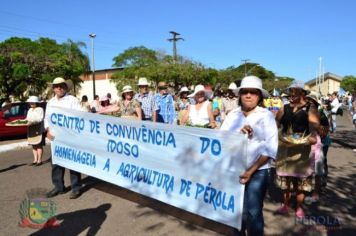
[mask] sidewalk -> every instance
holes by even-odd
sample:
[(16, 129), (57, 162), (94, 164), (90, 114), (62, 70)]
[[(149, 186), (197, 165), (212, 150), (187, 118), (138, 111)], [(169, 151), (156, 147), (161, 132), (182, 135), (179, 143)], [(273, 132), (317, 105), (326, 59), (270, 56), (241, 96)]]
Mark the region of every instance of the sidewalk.
[[(70, 200), (68, 193), (53, 198), (57, 206), (57, 219), (63, 223), (57, 228), (38, 230), (18, 227), (20, 217), (18, 212), (21, 201), (25, 198), (27, 192), (44, 192), (50, 190), (52, 186), (50, 175), (51, 169), (49, 157), (51, 152), (48, 144), (44, 150), (45, 164), (39, 167), (33, 167), (26, 165), (32, 161), (32, 151), (28, 148), (0, 153), (0, 187), (2, 192), (0, 196), (0, 223), (1, 235), (209, 235), (232, 234), (232, 229), (226, 226), (189, 213), (155, 200), (132, 192), (126, 189), (88, 177), (83, 176), (84, 187), (82, 196), (75, 200)], [(338, 130), (332, 138), (333, 142), (328, 153), (329, 176), (327, 189), (319, 204), (313, 204), (306, 207), (306, 214), (324, 220), (315, 225), (310, 226), (296, 223), (293, 212), (288, 216), (274, 215), (275, 210), (279, 207), (281, 194), (272, 187), (265, 202), (264, 213), (266, 235), (356, 235), (356, 216), (355, 212), (356, 204), (354, 189), (356, 174), (356, 153), (351, 152), (356, 146), (356, 133), (345, 113), (343, 117), (338, 117)], [(334, 227), (336, 222), (340, 223), (336, 228), (327, 228), (330, 221)], [(66, 186), (70, 182), (67, 171), (65, 180)], [(21, 139), (18, 143), (24, 142)]]

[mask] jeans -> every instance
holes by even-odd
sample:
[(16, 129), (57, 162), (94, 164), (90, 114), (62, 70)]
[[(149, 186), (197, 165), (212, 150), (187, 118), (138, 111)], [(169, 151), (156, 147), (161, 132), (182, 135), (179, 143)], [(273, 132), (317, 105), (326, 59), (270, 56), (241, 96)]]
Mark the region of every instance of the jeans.
[(331, 131), (333, 134), (336, 130), (336, 114), (332, 114), (331, 116), (332, 120), (331, 125)]
[[(53, 164), (55, 165), (52, 165), (52, 182), (56, 189), (60, 191), (64, 191), (65, 190), (64, 181), (64, 176), (65, 168), (61, 166), (57, 165)], [(70, 171), (70, 178), (72, 190), (73, 192), (75, 191), (79, 191), (81, 186), (80, 182), (81, 178), (81, 173), (72, 170), (68, 170)]]
[(270, 169), (264, 169), (262, 170), (257, 170), (252, 176), (250, 180), (245, 187), (244, 203), (243, 210), (242, 223), (241, 232), (237, 232), (236, 236), (237, 235), (245, 235), (245, 230), (247, 230), (248, 235), (258, 236), (264, 234), (263, 204), (263, 202), (265, 197), (268, 186), (270, 182)]

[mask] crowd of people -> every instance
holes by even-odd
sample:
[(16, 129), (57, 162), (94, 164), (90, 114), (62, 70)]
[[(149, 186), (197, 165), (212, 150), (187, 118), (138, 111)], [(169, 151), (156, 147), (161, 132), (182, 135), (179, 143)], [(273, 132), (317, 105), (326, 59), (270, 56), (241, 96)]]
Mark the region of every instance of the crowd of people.
[[(192, 92), (185, 86), (175, 93), (170, 89), (166, 82), (162, 81), (157, 84), (157, 93), (149, 92), (149, 81), (145, 78), (140, 78), (137, 85), (139, 91), (135, 93), (130, 85), (124, 86), (121, 91), (121, 98), (117, 101), (112, 101), (110, 93), (102, 97), (96, 96), (90, 104), (87, 96), (83, 96), (80, 102), (77, 98), (68, 94), (68, 87), (65, 80), (61, 78), (56, 78), (52, 85), (55, 96), (48, 102), (47, 107), (55, 106), (129, 119), (165, 123), (169, 125), (178, 125), (217, 129), (246, 134), (249, 140), (249, 144), (247, 148), (247, 168), (244, 173), (240, 173), (240, 183), (245, 185), (245, 193), (243, 223), (241, 232), (246, 231), (251, 235), (263, 235), (264, 222), (263, 217), (263, 203), (272, 173), (277, 173), (274, 177), (275, 183), (283, 192), (283, 201), (275, 213), (288, 214), (293, 211), (291, 205), (292, 195), (296, 196), (295, 214), (297, 218), (304, 218), (305, 203), (316, 202), (326, 185), (328, 172), (327, 163), (327, 156), (328, 148), (331, 142), (330, 133), (336, 132), (336, 118), (341, 108), (336, 92), (325, 98), (321, 98), (314, 92), (306, 91), (301, 84), (294, 83), (281, 93), (275, 89), (270, 93), (263, 88), (261, 79), (255, 76), (248, 76), (243, 78), (239, 87), (235, 83), (231, 83), (226, 91), (218, 89), (214, 91), (200, 84), (195, 86)], [(46, 196), (51, 197), (64, 193), (64, 168), (57, 165), (52, 165), (52, 181), (55, 188)], [(80, 173), (70, 170), (70, 177), (72, 188), (71, 198), (76, 198), (80, 196)], [(43, 142), (33, 147), (34, 157), (34, 164), (41, 163), (42, 149)], [(43, 129), (50, 140), (55, 138), (45, 118)], [(31, 113), (35, 113), (36, 105), (36, 100), (30, 97)], [(355, 105), (350, 107), (351, 112), (356, 113), (355, 97), (351, 100)], [(42, 120), (35, 120), (29, 112), (28, 119), (35, 124)]]

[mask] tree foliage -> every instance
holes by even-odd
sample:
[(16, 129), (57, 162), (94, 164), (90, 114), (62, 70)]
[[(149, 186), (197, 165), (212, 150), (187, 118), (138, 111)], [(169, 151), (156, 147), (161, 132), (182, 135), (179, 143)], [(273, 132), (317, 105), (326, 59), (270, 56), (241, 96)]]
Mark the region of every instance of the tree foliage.
[(349, 76), (345, 76), (341, 82), (340, 87), (341, 87), (346, 91), (348, 91), (352, 93), (352, 92), (356, 92), (356, 77), (351, 75), (347, 75)]
[(59, 44), (54, 40), (47, 38), (40, 38), (34, 41), (30, 39), (13, 37), (6, 40), (0, 43), (0, 97), (8, 97), (12, 95), (23, 99), (24, 93), (40, 95), (46, 88), (48, 83), (56, 77), (60, 76), (66, 79), (71, 79), (76, 86), (82, 81), (78, 77), (89, 70), (89, 61), (86, 55), (81, 51), (81, 47), (86, 46), (80, 42), (76, 43), (70, 40), (64, 43)]

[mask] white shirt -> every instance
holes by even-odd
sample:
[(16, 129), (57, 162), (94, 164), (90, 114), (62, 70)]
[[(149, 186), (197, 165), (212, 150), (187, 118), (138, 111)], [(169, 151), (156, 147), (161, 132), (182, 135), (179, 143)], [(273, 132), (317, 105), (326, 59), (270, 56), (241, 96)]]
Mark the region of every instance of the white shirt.
[(199, 110), (196, 110), (196, 105), (190, 105), (189, 118), (190, 121), (192, 125), (205, 125), (210, 123), (210, 121), (208, 111), (208, 106), (210, 103), (209, 101), (205, 101)]
[[(271, 157), (269, 158), (275, 159), (277, 154), (278, 144), (278, 131), (275, 119), (273, 113), (264, 108), (260, 107), (256, 107), (253, 113), (250, 114), (246, 117), (241, 110), (241, 106), (231, 111), (227, 116), (224, 122), (221, 127), (221, 130), (231, 131), (240, 133), (242, 128), (246, 125), (250, 125), (253, 130), (252, 137), (249, 139), (247, 147), (247, 168), (251, 167), (260, 157), (261, 155)], [(271, 167), (269, 160), (267, 163), (259, 168), (259, 170), (266, 169)]]
[(340, 104), (338, 99), (337, 97), (335, 98), (334, 99), (331, 103), (332, 104), (330, 104), (332, 108), (331, 111), (332, 113), (336, 113), (338, 109), (340, 106)]
[[(80, 104), (79, 100), (75, 97), (71, 95), (66, 94), (64, 97), (58, 99), (57, 96), (54, 96), (47, 104), (47, 108), (52, 107), (56, 107), (73, 109), (74, 110), (83, 111)], [(46, 113), (46, 118), (44, 123), (46, 130), (49, 126), (47, 110)]]
[(27, 120), (32, 123), (40, 123), (44, 118), (44, 112), (42, 107), (34, 107), (36, 108), (31, 108), (29, 109), (27, 114), (26, 119)]

